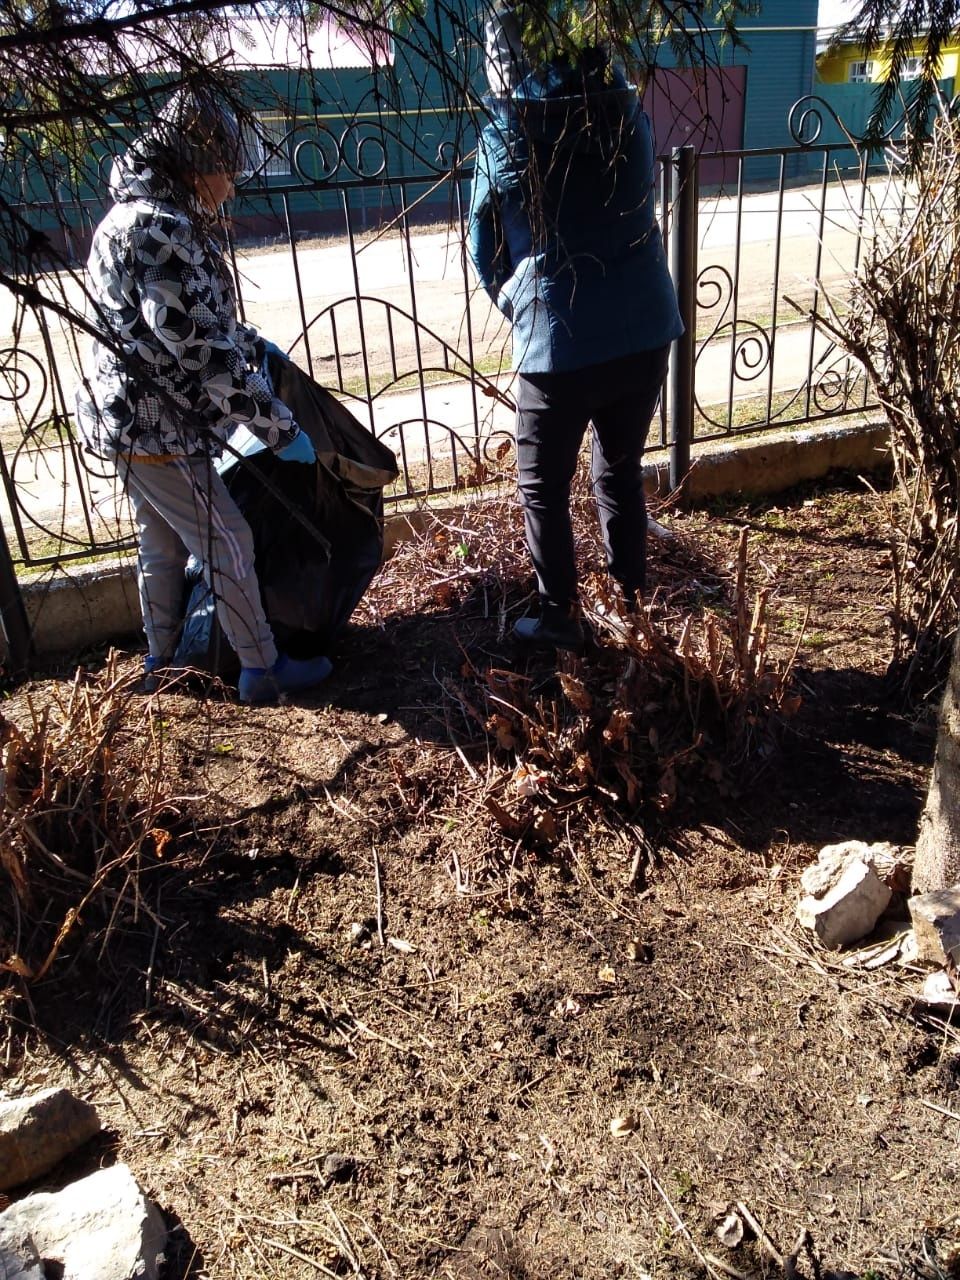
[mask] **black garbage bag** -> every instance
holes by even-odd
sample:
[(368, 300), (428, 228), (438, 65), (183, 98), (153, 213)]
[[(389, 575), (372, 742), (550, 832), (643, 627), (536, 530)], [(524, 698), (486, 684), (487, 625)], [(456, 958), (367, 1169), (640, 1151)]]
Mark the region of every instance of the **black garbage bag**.
[[(325, 654), (350, 616), (380, 565), (383, 547), (383, 489), (399, 475), (395, 457), (336, 398), (290, 361), (270, 354), (267, 367), (277, 396), (287, 404), (315, 447), (317, 462), (313, 465), (282, 462), (244, 427), (235, 432), (218, 469), (253, 532), (257, 573), (266, 614), (279, 649), (299, 659)], [(175, 665), (196, 667), (230, 678), (240, 665), (218, 624), (212, 592), (203, 579), (200, 565), (192, 561), (187, 570), (189, 594)]]

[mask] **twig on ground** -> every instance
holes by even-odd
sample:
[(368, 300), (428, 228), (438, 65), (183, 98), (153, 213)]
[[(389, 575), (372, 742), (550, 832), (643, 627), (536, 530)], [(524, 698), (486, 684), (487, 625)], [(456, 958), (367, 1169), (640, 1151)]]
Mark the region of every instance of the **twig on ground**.
[(705, 1252), (704, 1257), (707, 1262), (734, 1280), (751, 1280), (746, 1273), (739, 1270), (724, 1260), (709, 1252)]
[(960, 1114), (926, 1099), (920, 1099), (921, 1105), (929, 1109), (950, 1119), (960, 1122)]
[(385, 948), (386, 942), (384, 926), (384, 901), (381, 864), (375, 843), (372, 847), (372, 856), (374, 876), (376, 921), (378, 939), (381, 949)]
[(343, 1008), (353, 1028), (369, 1039), (385, 1044), (398, 1052), (411, 1055), (419, 1060), (423, 1057), (415, 1050), (375, 1031), (358, 1019), (352, 1013), (345, 1004)]
[(743, 1201), (737, 1201), (735, 1206), (737, 1211), (752, 1230), (758, 1242), (766, 1254), (780, 1267), (784, 1266), (784, 1257), (763, 1226)]
[(338, 1273), (330, 1269), (323, 1264), (305, 1254), (299, 1250), (280, 1241), (267, 1237), (263, 1237), (263, 1244), (311, 1266), (320, 1274), (328, 1277), (332, 1280), (338, 1280)]
[(679, 1215), (668, 1195), (645, 1161), (641, 1158), (638, 1162), (646, 1174), (654, 1188), (660, 1196), (678, 1229), (687, 1241), (695, 1255), (709, 1275), (716, 1277), (718, 1273), (717, 1269), (696, 1243), (687, 1227)]

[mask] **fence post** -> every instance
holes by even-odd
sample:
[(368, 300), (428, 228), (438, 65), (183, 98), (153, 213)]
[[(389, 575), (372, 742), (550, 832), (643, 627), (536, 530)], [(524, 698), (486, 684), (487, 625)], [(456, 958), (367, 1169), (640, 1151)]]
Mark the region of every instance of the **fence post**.
[(694, 377), (695, 371), (698, 202), (697, 155), (694, 145), (686, 145), (671, 151), (672, 190), (670, 226), (671, 269), (685, 331), (673, 344), (671, 356), (670, 400), (671, 406), (670, 441), (670, 488), (676, 490), (689, 470), (694, 411)]
[(0, 622), (7, 645), (9, 667), (12, 673), (18, 675), (24, 674), (28, 670), (32, 644), (30, 626), (16, 574), (5, 531), (0, 526)]

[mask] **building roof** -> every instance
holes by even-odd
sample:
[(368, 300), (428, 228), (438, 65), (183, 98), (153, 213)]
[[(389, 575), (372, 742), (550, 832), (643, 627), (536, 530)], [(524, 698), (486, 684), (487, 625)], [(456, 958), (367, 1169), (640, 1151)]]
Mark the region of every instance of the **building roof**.
[(389, 65), (393, 60), (393, 40), (387, 35), (351, 31), (335, 22), (328, 14), (309, 26), (287, 19), (262, 20), (254, 19), (235, 19), (226, 31), (219, 32), (213, 42), (212, 53), (220, 60), (226, 58), (226, 65), (241, 69), (272, 67), (309, 67), (315, 70), (357, 68), (370, 68)]
[[(328, 14), (309, 25), (286, 18), (230, 18), (229, 22), (218, 25), (206, 38), (203, 52), (207, 60), (225, 69), (245, 70), (275, 68), (301, 70), (366, 69), (392, 65), (394, 53), (392, 37), (384, 33), (371, 34), (349, 30), (335, 22)], [(88, 53), (91, 66), (108, 73), (122, 67), (162, 72), (179, 70), (178, 60), (157, 52), (167, 48), (167, 40), (155, 41), (142, 31), (127, 31), (113, 44), (96, 44)]]

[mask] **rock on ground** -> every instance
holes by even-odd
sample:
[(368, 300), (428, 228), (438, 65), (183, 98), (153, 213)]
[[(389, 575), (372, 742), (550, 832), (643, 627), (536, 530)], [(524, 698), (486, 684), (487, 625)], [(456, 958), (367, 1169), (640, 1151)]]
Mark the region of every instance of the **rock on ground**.
[(920, 959), (940, 965), (945, 964), (948, 959), (960, 966), (960, 884), (948, 888), (914, 896), (908, 902)]
[[(836, 949), (869, 935), (891, 900), (892, 891), (866, 862), (853, 853), (823, 865), (820, 861), (804, 873), (803, 883), (809, 894), (798, 903), (797, 916), (803, 925), (813, 930), (825, 948)], [(820, 893), (809, 889), (812, 883)]]
[(29, 1234), (25, 1229), (10, 1236), (6, 1244), (2, 1243), (4, 1238), (0, 1233), (0, 1276), (5, 1280), (46, 1280), (45, 1270)]
[(806, 893), (816, 897), (822, 897), (838, 882), (848, 864), (855, 859), (862, 862), (877, 874), (880, 879), (889, 882), (901, 865), (898, 847), (886, 842), (868, 843), (857, 839), (824, 846), (819, 850), (817, 861), (806, 868), (801, 877), (801, 884)]
[(49, 1089), (33, 1095), (0, 1102), (0, 1191), (32, 1180), (51, 1170), (67, 1155), (99, 1132), (101, 1128), (100, 1119), (94, 1107), (78, 1098), (66, 1089)]
[(50, 1274), (49, 1264), (57, 1264), (56, 1274), (65, 1280), (157, 1280), (168, 1233), (160, 1211), (145, 1196), (126, 1164), (120, 1164), (101, 1170), (54, 1193), (36, 1193), (16, 1202), (0, 1215), (0, 1260), (5, 1249), (19, 1259), (26, 1280), (33, 1280), (29, 1254), (17, 1253), (27, 1236), (45, 1265), (39, 1275)]

